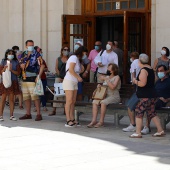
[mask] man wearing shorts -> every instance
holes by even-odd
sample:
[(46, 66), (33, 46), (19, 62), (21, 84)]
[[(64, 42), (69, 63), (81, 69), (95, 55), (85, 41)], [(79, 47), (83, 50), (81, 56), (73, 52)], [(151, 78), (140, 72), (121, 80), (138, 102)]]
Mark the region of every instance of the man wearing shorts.
[[(22, 120), (27, 119), (32, 119), (31, 110), (31, 100), (35, 102), (35, 106), (37, 111), (37, 115), (35, 119), (35, 121), (39, 121), (43, 119), (42, 118), (40, 111), (40, 103), (39, 96), (34, 94), (33, 93), (35, 86), (38, 74), (41, 79), (41, 75), (44, 69), (44, 65), (40, 65), (40, 62), (38, 62), (40, 55), (37, 51), (34, 50), (34, 42), (31, 40), (27, 40), (25, 44), (27, 49), (24, 53), (23, 51), (22, 57), (20, 63), (21, 68), (23, 73), (22, 76), (22, 83), (21, 83), (23, 95), (23, 100), (25, 103), (26, 110), (26, 114), (18, 119)], [(24, 73), (24, 78), (23, 76)]]

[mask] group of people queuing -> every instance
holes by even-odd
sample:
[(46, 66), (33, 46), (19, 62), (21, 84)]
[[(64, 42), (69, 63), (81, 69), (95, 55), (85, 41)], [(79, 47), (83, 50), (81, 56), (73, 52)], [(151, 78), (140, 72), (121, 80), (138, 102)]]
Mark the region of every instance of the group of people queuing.
[[(62, 46), (60, 56), (56, 60), (55, 68), (56, 74), (55, 83), (62, 82), (65, 93), (65, 98), (66, 102), (64, 111), (66, 115), (66, 122), (65, 127), (72, 127), (81, 125), (75, 120), (74, 113), (74, 107), (77, 100), (82, 100), (83, 81), (95, 82), (99, 83), (97, 87), (102, 85), (107, 87), (107, 94), (104, 100), (93, 100), (92, 105), (92, 121), (86, 126), (89, 128), (98, 128), (104, 126), (104, 121), (107, 105), (120, 102), (120, 97), (119, 90), (121, 87), (121, 83), (123, 76), (123, 51), (118, 46), (118, 41), (108, 41), (105, 46), (105, 49), (102, 49), (103, 46), (101, 41), (96, 41), (94, 45), (94, 49), (88, 53), (88, 49), (84, 46), (80, 40), (74, 46), (74, 51), (70, 52), (70, 47), (66, 45)], [(150, 122), (152, 119), (157, 128), (157, 132), (152, 136), (164, 136), (165, 134), (155, 110), (165, 106), (170, 100), (170, 80), (169, 76), (170, 70), (169, 50), (167, 47), (163, 47), (161, 51), (161, 57), (155, 60), (153, 68), (149, 65), (149, 58), (147, 54), (140, 54), (136, 51), (131, 53), (130, 58), (131, 66), (130, 71), (132, 84), (136, 87), (136, 91), (129, 101), (128, 109), (128, 113), (130, 120), (130, 125), (122, 130), (125, 132), (137, 131), (129, 136), (132, 138), (141, 138), (142, 134), (146, 134), (150, 132)], [(11, 49), (6, 50), (5, 56), (0, 65), (0, 74), (2, 75), (8, 69), (11, 73), (11, 86), (6, 88), (1, 80), (0, 84), (0, 92), (2, 96), (0, 104), (0, 121), (3, 121), (3, 110), (8, 96), (10, 111), (10, 120), (18, 120), (13, 116), (14, 108), (14, 102), (17, 95), (19, 99), (19, 108), (23, 109), (22, 100), (25, 104), (26, 114), (19, 118), (20, 120), (27, 119), (32, 119), (31, 110), (31, 100), (34, 101), (34, 111), (38, 112), (35, 121), (43, 120), (40, 109), (40, 102), (42, 105), (44, 111), (47, 111), (45, 95), (41, 96), (35, 95), (33, 92), (38, 76), (42, 81), (45, 94), (45, 92), (47, 81), (45, 72), (48, 70), (47, 64), (43, 58), (43, 53), (41, 47), (35, 46), (33, 40), (27, 40), (25, 43), (26, 51), (21, 52), (17, 46), (15, 46)], [(62, 104), (55, 102), (53, 105), (53, 109), (49, 116), (52, 116), (56, 114), (56, 108), (64, 104)], [(143, 125), (142, 120), (145, 113), (147, 116), (146, 124), (142, 130)], [(99, 121), (97, 120), (99, 105), (101, 110)], [(54, 100), (63, 100), (61, 97), (57, 98), (54, 95)]]
[[(28, 40), (25, 42), (25, 46), (26, 50), (22, 52), (23, 51), (20, 51), (18, 46), (13, 46), (12, 49), (8, 49), (5, 51), (5, 55), (1, 62), (0, 67), (1, 82), (0, 83), (0, 93), (1, 97), (0, 108), (0, 121), (4, 121), (3, 114), (4, 109), (6, 101), (8, 100), (9, 102), (10, 116), (10, 120), (12, 120), (16, 121), (17, 119), (14, 115), (14, 105), (16, 98), (16, 96), (18, 96), (19, 102), (19, 107), (20, 109), (24, 109), (23, 104), (23, 100), (25, 104), (26, 114), (18, 119), (21, 119), (19, 120), (28, 119), (32, 119), (31, 110), (31, 100), (34, 101), (35, 110), (37, 113), (37, 117), (36, 115), (35, 121), (39, 121), (42, 120), (42, 116), (40, 112), (40, 103), (42, 104), (44, 112), (45, 111), (47, 111), (46, 104), (46, 100), (45, 95), (39, 96), (33, 93), (38, 77), (38, 76), (41, 78), (44, 89), (44, 93), (45, 91), (47, 82), (45, 73), (48, 69), (45, 61), (43, 58), (43, 53), (41, 48), (37, 46), (34, 46), (34, 41), (32, 40)], [(10, 74), (6, 75), (5, 74), (8, 70)], [(4, 82), (8, 82), (9, 86)]]

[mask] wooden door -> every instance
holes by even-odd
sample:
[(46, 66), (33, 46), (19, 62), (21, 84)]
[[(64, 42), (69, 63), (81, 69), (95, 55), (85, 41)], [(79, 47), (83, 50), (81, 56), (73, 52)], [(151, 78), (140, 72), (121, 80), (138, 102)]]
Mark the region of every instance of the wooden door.
[(131, 64), (129, 61), (130, 53), (134, 51), (136, 51), (140, 53), (145, 53), (149, 55), (150, 55), (150, 42), (149, 33), (150, 31), (148, 30), (149, 28), (146, 15), (147, 14), (135, 12), (129, 12), (125, 11), (124, 14), (124, 58), (123, 62), (124, 70), (124, 81), (125, 83), (129, 82), (130, 76), (127, 72), (128, 69), (129, 71), (130, 65)]
[(72, 15), (63, 15), (63, 27), (62, 42), (63, 46), (65, 44), (69, 45), (72, 51), (73, 51), (74, 46), (75, 42), (79, 40), (82, 41), (84, 46), (86, 46), (89, 51), (94, 48), (95, 39), (95, 35), (94, 31), (95, 27), (95, 18), (90, 16)]

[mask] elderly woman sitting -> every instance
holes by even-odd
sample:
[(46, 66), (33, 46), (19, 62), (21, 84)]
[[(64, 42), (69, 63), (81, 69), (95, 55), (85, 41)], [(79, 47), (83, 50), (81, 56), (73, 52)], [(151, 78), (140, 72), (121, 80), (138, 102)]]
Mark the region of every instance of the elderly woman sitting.
[(135, 133), (129, 136), (132, 138), (140, 138), (142, 137), (141, 132), (143, 118), (145, 111), (146, 113), (149, 121), (150, 120), (152, 119), (157, 128), (157, 132), (152, 136), (157, 137), (164, 136), (165, 134), (161, 126), (160, 121), (157, 115), (156, 114), (155, 109), (156, 95), (156, 91), (154, 87), (155, 78), (154, 71), (150, 65), (148, 64), (149, 60), (149, 57), (145, 54), (140, 54), (139, 59), (139, 66), (141, 69), (137, 77), (133, 79), (133, 83), (137, 85), (137, 91), (136, 93), (138, 97), (140, 100), (137, 105), (135, 110), (136, 118), (136, 133)]
[[(120, 90), (121, 85), (120, 76), (119, 78), (118, 71), (118, 66), (115, 64), (109, 64), (108, 67), (108, 73), (110, 73), (110, 76), (101, 76), (100, 79), (105, 82), (102, 84), (108, 86), (106, 98), (105, 99), (100, 101), (98, 100), (93, 100), (92, 119), (91, 123), (87, 125), (88, 128), (92, 128), (93, 127), (98, 128), (103, 126), (104, 124), (104, 119), (107, 105), (113, 103), (119, 103), (120, 101), (119, 88)], [(99, 103), (101, 106), (101, 113), (99, 122), (97, 124), (98, 107)], [(102, 86), (99, 83), (98, 87)]]

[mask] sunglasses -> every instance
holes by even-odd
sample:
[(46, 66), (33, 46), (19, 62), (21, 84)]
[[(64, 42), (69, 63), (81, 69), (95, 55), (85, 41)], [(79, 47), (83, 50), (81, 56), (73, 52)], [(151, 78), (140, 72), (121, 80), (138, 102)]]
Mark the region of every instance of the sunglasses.
[(69, 51), (69, 49), (63, 49), (63, 51)]

